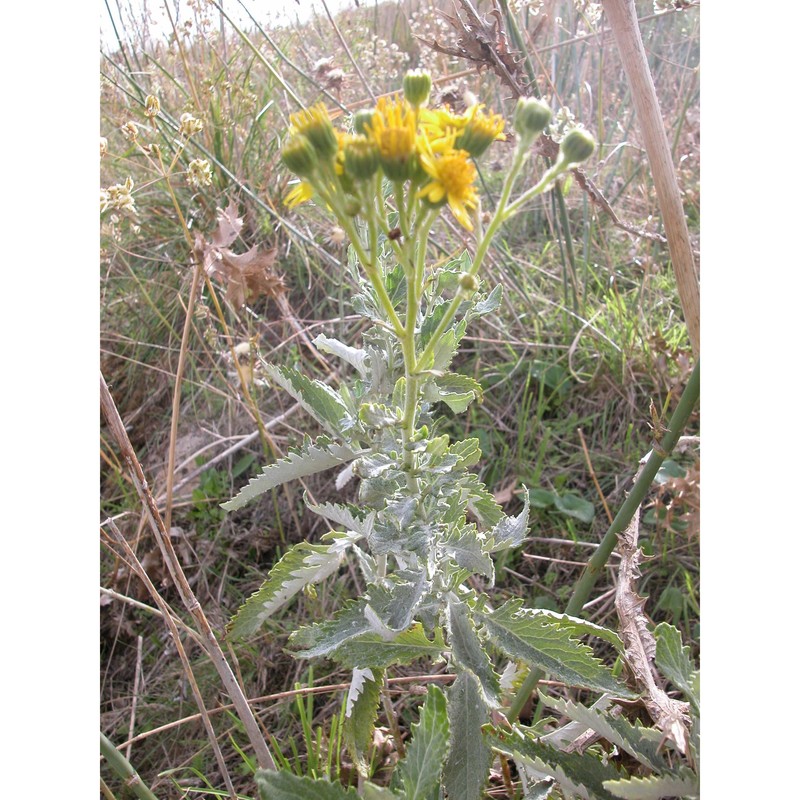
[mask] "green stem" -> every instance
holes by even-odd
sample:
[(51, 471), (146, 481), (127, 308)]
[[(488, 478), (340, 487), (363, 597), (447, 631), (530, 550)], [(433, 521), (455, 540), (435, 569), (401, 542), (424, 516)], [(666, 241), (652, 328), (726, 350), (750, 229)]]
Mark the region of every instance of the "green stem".
[(101, 731), (100, 736), (100, 750), (111, 768), (124, 782), (140, 800), (159, 800), (154, 793), (142, 782), (140, 777), (133, 767), (123, 754), (118, 751), (107, 737)]
[[(634, 514), (644, 500), (657, 473), (666, 457), (671, 453), (684, 429), (699, 397), (700, 383), (700, 363), (698, 359), (669, 424), (667, 431), (660, 443), (650, 452), (645, 465), (594, 554), (587, 564), (581, 577), (575, 585), (572, 595), (564, 613), (575, 616), (580, 613), (617, 543), (617, 536), (629, 525)], [(514, 722), (543, 674), (542, 670), (533, 668), (523, 683), (510, 707), (507, 719)]]

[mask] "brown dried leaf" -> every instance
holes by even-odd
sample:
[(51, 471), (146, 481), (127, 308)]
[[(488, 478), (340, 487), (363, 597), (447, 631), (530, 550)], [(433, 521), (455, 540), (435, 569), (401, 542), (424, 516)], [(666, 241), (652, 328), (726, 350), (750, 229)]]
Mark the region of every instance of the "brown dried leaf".
[(212, 241), (213, 245), (219, 248), (225, 248), (230, 246), (240, 234), (243, 224), (243, 219), (237, 216), (238, 209), (232, 200), (226, 209), (217, 209), (217, 216), (218, 226), (216, 231), (212, 235)]

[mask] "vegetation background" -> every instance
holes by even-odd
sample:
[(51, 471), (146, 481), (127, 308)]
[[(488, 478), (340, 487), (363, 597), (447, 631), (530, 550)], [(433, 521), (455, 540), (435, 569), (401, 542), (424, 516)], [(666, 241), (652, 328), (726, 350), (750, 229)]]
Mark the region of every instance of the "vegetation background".
[[(56, 298), (51, 307), (46, 300), (36, 305), (42, 311), (42, 323), (31, 325), (30, 316), (7, 315), (7, 341), (15, 333), (9, 361), (11, 375), (30, 375), (32, 413), (28, 426), (19, 426), (22, 436), (12, 429), (8, 437), (9, 452), (20, 455), (12, 475), (6, 473), (6, 486), (20, 485), (20, 473), (40, 485), (39, 475), (54, 473), (47, 486), (46, 513), (31, 515), (36, 521), (32, 526), (29, 519), (19, 540), (24, 541), (22, 550), (10, 549), (8, 562), (35, 568), (8, 584), (17, 601), (3, 607), (19, 609), (19, 598), (24, 598), (25, 612), (9, 614), (11, 641), (25, 641), (16, 633), (36, 619), (37, 641), (17, 650), (13, 672), (16, 681), (26, 672), (36, 705), (23, 702), (14, 707), (17, 729), (31, 740), (41, 735), (44, 721), (52, 730), (53, 763), (62, 763), (60, 774), (73, 776), (77, 761), (92, 765), (69, 780), (82, 781), (84, 774), (87, 791), (96, 791), (96, 773), (94, 771), (96, 719), (87, 708), (97, 695), (94, 668), (98, 616), (96, 609), (96, 548), (85, 543), (94, 524), (95, 510), (86, 511), (79, 500), (76, 513), (75, 478), (92, 488), (97, 452), (88, 444), (96, 432), (96, 332), (92, 322), (97, 295), (94, 272), (88, 265), (95, 250), (94, 233), (84, 239), (80, 232), (91, 226), (88, 201), (96, 192), (96, 128), (82, 129), (86, 118), (96, 121), (96, 96), (82, 97), (83, 89), (62, 93), (67, 102), (52, 91), (47, 101), (48, 116), (34, 125), (29, 140), (35, 148), (24, 164), (45, 163), (45, 176), (69, 176), (69, 203), (56, 192), (44, 201), (41, 182), (31, 182), (29, 172), (17, 173), (9, 166), (10, 183), (16, 200), (29, 208), (42, 208), (50, 237), (67, 251), (38, 261), (25, 273), (25, 282), (19, 281), (22, 270), (12, 270), (12, 296), (28, 296), (20, 291), (24, 287), (30, 292), (30, 272), (45, 274)], [(711, 357), (706, 358), (704, 439), (714, 445), (724, 440), (719, 428), (736, 429), (730, 411), (724, 411), (733, 390), (750, 409), (762, 408), (749, 423), (741, 423), (739, 435), (752, 445), (753, 438), (791, 442), (792, 431), (773, 411), (791, 392), (787, 369), (777, 362), (779, 348), (765, 345), (756, 354), (748, 345), (775, 341), (786, 333), (775, 329), (771, 320), (792, 317), (797, 274), (786, 268), (785, 254), (769, 249), (775, 246), (769, 237), (758, 236), (758, 262), (777, 266), (775, 281), (755, 281), (750, 262), (748, 274), (740, 255), (740, 232), (751, 226), (758, 231), (790, 230), (791, 220), (780, 214), (788, 214), (766, 187), (762, 188), (771, 216), (760, 220), (754, 185), (740, 191), (747, 201), (747, 225), (736, 225), (738, 207), (723, 203), (724, 217), (703, 210), (704, 261), (726, 266), (724, 278), (704, 275), (704, 293), (713, 292), (715, 306), (704, 303), (704, 346)], [(718, 455), (714, 503), (715, 468), (707, 460), (704, 504), (708, 504), (709, 483), (715, 508), (714, 530), (727, 537), (725, 546), (715, 545), (715, 560), (704, 559), (704, 588), (709, 573), (713, 587), (720, 586), (703, 608), (710, 634), (713, 679), (708, 681), (703, 705), (712, 707), (704, 753), (715, 781), (719, 773), (713, 768), (715, 716), (719, 719), (729, 710), (729, 702), (718, 712), (720, 686), (729, 691), (721, 674), (713, 674), (715, 664), (733, 640), (729, 632), (733, 624), (747, 628), (753, 613), (747, 609), (760, 596), (767, 596), (750, 566), (756, 558), (746, 530), (747, 514), (753, 512), (739, 500), (730, 498), (740, 485), (750, 487), (751, 478), (742, 478), (753, 468), (747, 455), (737, 452), (725, 466)], [(793, 148), (786, 148), (786, 140), (773, 137), (775, 121), (768, 120), (766, 158), (735, 149), (732, 153), (720, 136), (718, 151), (704, 144), (704, 181), (721, 187), (734, 162), (743, 182), (746, 175), (762, 175), (766, 163), (785, 170)], [(704, 102), (704, 118), (710, 108), (716, 130), (724, 130), (728, 142), (742, 116), (759, 119), (770, 103), (756, 103), (760, 112), (752, 114), (752, 97), (769, 97), (770, 85), (749, 83), (752, 74), (736, 59), (738, 81), (734, 92), (727, 80), (716, 78), (713, 99)], [(792, 497), (778, 458), (763, 456), (759, 463), (777, 463), (769, 482), (769, 495), (764, 498), (765, 485), (752, 491), (765, 501), (750, 531), (786, 529), (769, 525), (771, 498)], [(70, 48), (68, 61), (90, 84), (96, 71), (96, 44)], [(735, 308), (749, 323), (731, 326), (716, 304)], [(61, 331), (77, 331), (74, 350), (66, 359)], [(775, 583), (780, 582), (780, 567), (772, 553), (763, 555)], [(54, 16), (52, 26), (63, 31), (75, 24), (74, 9), (66, 20)], [(768, 674), (764, 664), (754, 658), (748, 669), (755, 678)], [(66, 742), (84, 740), (75, 731), (89, 730), (84, 738), (92, 744), (77, 752)], [(778, 540), (782, 561), (791, 562), (791, 541)], [(35, 160), (53, 149), (54, 138), (59, 140), (58, 157), (53, 162)], [(77, 491), (85, 506), (94, 506), (94, 496), (85, 486)], [(26, 242), (42, 247), (41, 220)], [(753, 305), (774, 310), (767, 319), (751, 313)], [(26, 256), (11, 248), (11, 263), (28, 264)], [(83, 73), (81, 54), (90, 51), (91, 69)], [(24, 431), (46, 429), (46, 438), (25, 436)], [(43, 332), (32, 336), (33, 345), (26, 345), (25, 335), (33, 327)], [(753, 365), (761, 365), (758, 375), (766, 375), (767, 390), (762, 380), (755, 381)], [(22, 770), (24, 786), (36, 780), (30, 770)], [(38, 508), (23, 492), (22, 507)], [(68, 167), (75, 162), (88, 165), (76, 173)], [(59, 52), (42, 36), (43, 49)], [(725, 18), (734, 30), (741, 18)], [(769, 744), (773, 756), (781, 744), (774, 740)], [(707, 639), (704, 637), (703, 666), (706, 671)], [(41, 122), (62, 121), (62, 130)], [(775, 645), (762, 651), (775, 659)], [(749, 28), (739, 41), (755, 38)], [(733, 477), (730, 464), (742, 464)], [(11, 81), (11, 100), (19, 88)], [(55, 393), (45, 392), (44, 386), (58, 387)], [(729, 230), (737, 230), (734, 248)], [(48, 556), (36, 552), (45, 543)], [(721, 169), (720, 152), (728, 162)], [(709, 315), (720, 331), (708, 325)], [(81, 131), (75, 139), (70, 128)], [(65, 123), (79, 117), (74, 126)], [(724, 575), (726, 584), (716, 583)]]

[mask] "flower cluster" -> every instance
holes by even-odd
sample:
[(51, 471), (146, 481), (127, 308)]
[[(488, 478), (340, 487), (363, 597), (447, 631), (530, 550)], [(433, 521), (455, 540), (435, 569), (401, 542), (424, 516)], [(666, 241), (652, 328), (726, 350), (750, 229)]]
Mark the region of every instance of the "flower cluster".
[(405, 75), (402, 95), (380, 98), (373, 109), (359, 111), (351, 120), (351, 131), (337, 131), (322, 103), (290, 116), (291, 130), (282, 151), (283, 163), (302, 180), (286, 197), (287, 205), (294, 206), (317, 195), (336, 213), (352, 216), (372, 207), (377, 200), (381, 176), (392, 183), (401, 197), (408, 188), (408, 195), (433, 210), (448, 205), (457, 221), (468, 230), (473, 230), (473, 217), (478, 205), (475, 159), (483, 155), (494, 141), (504, 139), (504, 119), (498, 115), (487, 113), (482, 105), (475, 104), (462, 114), (456, 114), (447, 106), (435, 109), (427, 108), (432, 80), (427, 72), (416, 70)]

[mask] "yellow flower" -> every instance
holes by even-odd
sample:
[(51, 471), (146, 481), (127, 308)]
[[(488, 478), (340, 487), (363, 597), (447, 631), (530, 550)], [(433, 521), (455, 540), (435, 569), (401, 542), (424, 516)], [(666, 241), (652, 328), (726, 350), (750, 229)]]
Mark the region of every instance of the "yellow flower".
[(284, 199), (284, 203), (290, 208), (295, 207), (311, 199), (314, 194), (314, 188), (310, 182), (302, 181), (288, 193)]
[(374, 141), (378, 148), (381, 165), (387, 178), (402, 182), (410, 177), (414, 171), (416, 151), (416, 118), (412, 110), (404, 100), (398, 97), (392, 101), (386, 97), (380, 97), (371, 121), (364, 124), (369, 137)]
[(437, 109), (421, 109), (419, 115), (420, 127), (422, 132), (434, 153), (442, 153), (452, 148), (454, 139), (464, 128), (468, 121), (466, 115), (458, 115), (453, 113), (447, 105)]
[(429, 150), (420, 157), (423, 169), (433, 179), (420, 190), (419, 196), (426, 198), (433, 205), (441, 204), (446, 200), (453, 214), (460, 224), (468, 230), (474, 229), (468, 212), (477, 208), (478, 197), (474, 184), (478, 173), (467, 151), (452, 149), (438, 156)]

